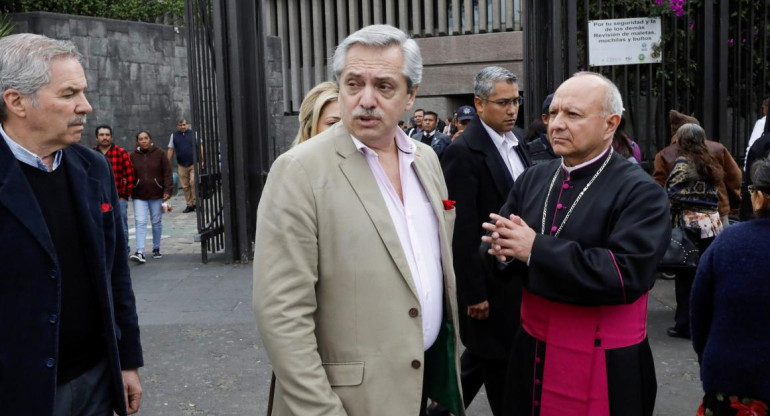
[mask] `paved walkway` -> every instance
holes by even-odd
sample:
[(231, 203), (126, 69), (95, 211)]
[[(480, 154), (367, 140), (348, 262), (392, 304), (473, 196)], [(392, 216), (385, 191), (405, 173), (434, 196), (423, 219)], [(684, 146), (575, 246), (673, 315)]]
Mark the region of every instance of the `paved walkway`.
[[(146, 264), (130, 264), (141, 328), (145, 360), (145, 367), (139, 371), (145, 393), (140, 415), (178, 415), (225, 416), (265, 415), (270, 377), (270, 366), (255, 326), (251, 308), (251, 264), (225, 264), (221, 255), (210, 255), (208, 264), (201, 264), (200, 245), (192, 241), (196, 231), (195, 213), (183, 214), (184, 199), (178, 196), (171, 199), (174, 211), (163, 216), (162, 259), (147, 258)], [(662, 416), (693, 415), (701, 396), (697, 360), (688, 341), (668, 338), (664, 330), (673, 323), (673, 282), (659, 280), (652, 292), (648, 319), (649, 335), (656, 361), (656, 369), (659, 387), (655, 415)], [(491, 416), (483, 391), (468, 410), (468, 416)], [(132, 207), (129, 211), (130, 245), (135, 248)], [(147, 247), (151, 248), (151, 233), (148, 229)]]

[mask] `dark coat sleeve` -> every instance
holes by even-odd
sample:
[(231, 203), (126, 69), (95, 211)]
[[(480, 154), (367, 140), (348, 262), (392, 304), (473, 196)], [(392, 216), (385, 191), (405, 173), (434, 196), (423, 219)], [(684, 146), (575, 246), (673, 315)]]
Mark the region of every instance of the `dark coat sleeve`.
[(477, 204), (479, 189), (478, 173), (475, 173), (470, 151), (464, 143), (457, 142), (447, 148), (441, 160), (442, 167), (447, 185), (449, 198), (456, 201), (456, 219), (452, 245), (458, 294), (465, 305), (475, 305), (488, 299), (485, 277), (485, 272), (478, 251), (481, 236), (484, 232), (480, 225), (488, 219), (478, 217), (478, 209)]
[(714, 297), (714, 281), (713, 270), (714, 254), (716, 245), (712, 244), (704, 253), (700, 260), (691, 292), (691, 329), (692, 343), (700, 364), (702, 362), (703, 354), (708, 337), (713, 314)]
[[(575, 216), (568, 221), (582, 224), (583, 230), (559, 237), (537, 234), (532, 249), (525, 286), (532, 292), (557, 302), (587, 305), (608, 305), (632, 303), (649, 290), (654, 282), (657, 265), (664, 253), (671, 234), (668, 199), (663, 189), (652, 181), (647, 180), (622, 184), (630, 189), (606, 189), (602, 196), (583, 206), (583, 216)], [(508, 202), (503, 211), (506, 216), (511, 212)], [(515, 203), (517, 196), (513, 194), (508, 200)], [(514, 192), (520, 192), (518, 181)], [(529, 224), (534, 230), (539, 224)]]

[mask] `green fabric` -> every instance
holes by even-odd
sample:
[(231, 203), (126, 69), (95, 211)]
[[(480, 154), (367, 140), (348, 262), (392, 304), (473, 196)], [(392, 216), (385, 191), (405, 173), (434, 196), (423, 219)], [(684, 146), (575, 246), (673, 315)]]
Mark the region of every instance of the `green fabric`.
[(455, 356), (454, 327), (451, 322), (445, 322), (441, 329), (435, 342), (425, 353), (425, 372), (424, 376), (426, 381), (427, 396), (448, 409), (452, 414), (460, 416), (465, 414), (458, 381)]

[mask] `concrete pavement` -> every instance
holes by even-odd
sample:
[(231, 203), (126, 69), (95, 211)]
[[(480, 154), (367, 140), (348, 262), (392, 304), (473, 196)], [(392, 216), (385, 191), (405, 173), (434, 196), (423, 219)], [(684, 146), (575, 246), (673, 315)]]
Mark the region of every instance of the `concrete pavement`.
[[(251, 313), (252, 264), (225, 264), (221, 255), (210, 255), (208, 264), (201, 264), (200, 245), (193, 242), (196, 226), (195, 213), (183, 214), (184, 197), (178, 196), (171, 199), (174, 211), (163, 216), (162, 259), (147, 258), (146, 265), (130, 264), (136, 297), (146, 366), (139, 371), (145, 393), (140, 415), (240, 416), (245, 415), (265, 415), (271, 370)], [(672, 281), (658, 280), (650, 297), (648, 321), (649, 336), (656, 362), (658, 389), (655, 416), (693, 415), (700, 401), (701, 393), (697, 360), (689, 341), (669, 338), (664, 331), (673, 324), (673, 309), (675, 305)], [(483, 390), (477, 397), (468, 411), (469, 416), (491, 416)], [(129, 207), (130, 246), (134, 249), (133, 209)], [(151, 251), (151, 233), (148, 229), (147, 248)]]

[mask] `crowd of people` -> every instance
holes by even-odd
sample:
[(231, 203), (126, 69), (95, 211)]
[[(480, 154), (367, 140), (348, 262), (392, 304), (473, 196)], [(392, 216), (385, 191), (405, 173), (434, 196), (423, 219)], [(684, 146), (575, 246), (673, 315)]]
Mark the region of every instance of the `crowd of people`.
[[(317, 135), (311, 147), (300, 146), (277, 160), (260, 203), (254, 276), (254, 311), (275, 370), (273, 414), (344, 410), (349, 414), (374, 414), (388, 406), (383, 398), (401, 392), (398, 414), (460, 415), (484, 385), (493, 415), (652, 415), (657, 388), (653, 360), (646, 333), (647, 299), (673, 227), (683, 223), (698, 229), (697, 249), (702, 255), (700, 266), (675, 270), (676, 324), (667, 330), (668, 336), (691, 339), (701, 364), (705, 396), (697, 414), (734, 415), (746, 409), (767, 409), (770, 387), (762, 378), (766, 367), (735, 356), (733, 345), (747, 358), (770, 350), (760, 325), (767, 321), (763, 296), (762, 269), (754, 247), (765, 247), (770, 185), (769, 138), (752, 136), (746, 165), (753, 174), (745, 175), (724, 145), (709, 139), (696, 118), (670, 110), (671, 144), (655, 155), (652, 176), (642, 169), (642, 148), (626, 133), (622, 99), (612, 81), (596, 73), (577, 73), (544, 99), (541, 115), (525, 131), (515, 126), (521, 101), (517, 76), (502, 67), (484, 67), (475, 78), (473, 105), (464, 105), (443, 121), (436, 112), (419, 108), (406, 123), (397, 117), (413, 105), (420, 78), (417, 49), (401, 32), (386, 26), (371, 26), (353, 34), (342, 43), (335, 54), (335, 97), (341, 104), (332, 111), (339, 122), (323, 135), (322, 117), (300, 111), (300, 128), (295, 145)], [(402, 334), (397, 345), (380, 337), (415, 330), (414, 320), (422, 316), (423, 362)], [(425, 369), (421, 387), (407, 394), (401, 389), (420, 383), (396, 369), (382, 370), (383, 358), (394, 365), (411, 355), (411, 369)], [(332, 266), (351, 241), (373, 265)], [(417, 301), (412, 307), (385, 276), (401, 275)], [(322, 84), (310, 91), (301, 107), (324, 111), (316, 91)], [(372, 310), (395, 314), (402, 303), (412, 321), (371, 315)], [(740, 207), (751, 206), (759, 219), (736, 224)], [(392, 375), (399, 385), (381, 391), (380, 377)], [(397, 100), (378, 91), (382, 84), (401, 90)], [(451, 362), (436, 363), (438, 341)], [(337, 189), (335, 197), (307, 198), (327, 189)], [(426, 202), (434, 212), (418, 211), (412, 198)], [(340, 324), (344, 314), (359, 317), (354, 323)], [(439, 320), (458, 338), (437, 330)], [(443, 367), (443, 380), (433, 377), (437, 366)], [(342, 223), (355, 218), (355, 232)], [(741, 200), (741, 184), (752, 200)], [(319, 156), (334, 147), (337, 156)], [(430, 199), (442, 198), (441, 210)], [(371, 337), (371, 327), (384, 331)], [(437, 173), (444, 177), (435, 190)], [(458, 341), (466, 348), (457, 356)], [(312, 388), (300, 382), (312, 378)], [(352, 306), (341, 299), (357, 299)]]
[[(254, 250), (253, 311), (273, 369), (269, 415), (463, 415), (483, 385), (493, 415), (653, 415), (657, 391), (654, 361), (647, 334), (648, 298), (675, 226), (695, 228), (699, 265), (677, 270), (675, 323), (667, 335), (691, 339), (701, 370), (704, 393), (697, 415), (766, 415), (770, 398), (768, 319), (770, 287), (763, 263), (770, 234), (770, 122), (749, 146), (745, 174), (724, 146), (710, 139), (694, 117), (670, 111), (671, 144), (656, 154), (652, 176), (642, 169), (639, 145), (624, 131), (623, 98), (612, 80), (596, 72), (578, 72), (560, 84), (543, 102), (541, 114), (527, 132), (516, 127), (522, 98), (517, 75), (499, 66), (486, 66), (474, 77), (474, 100), (443, 121), (435, 111), (416, 109), (411, 127), (399, 119), (413, 108), (422, 79), (422, 58), (417, 42), (390, 25), (369, 25), (340, 42), (330, 63), (335, 82), (324, 82), (307, 93), (299, 112), (300, 127), (291, 149), (274, 161), (259, 202)], [(153, 236), (153, 257), (159, 259), (163, 204), (173, 192), (171, 160), (175, 155), (188, 212), (196, 211), (194, 164), (199, 147), (187, 120), (180, 120), (164, 154), (146, 130), (136, 133), (136, 149), (130, 153), (112, 142), (112, 127), (99, 125), (94, 150), (78, 145), (91, 106), (85, 96), (87, 80), (73, 44), (24, 33), (0, 39), (0, 233), (1, 239), (0, 332), (24, 336), (0, 338), (0, 402), (10, 415), (123, 415), (137, 413), (143, 393), (137, 370), (143, 363), (136, 308), (129, 274), (127, 204), (132, 198), (137, 231), (133, 260), (143, 264), (148, 214)], [(746, 210), (739, 223), (730, 224), (740, 207)]]

